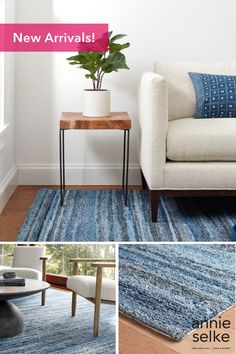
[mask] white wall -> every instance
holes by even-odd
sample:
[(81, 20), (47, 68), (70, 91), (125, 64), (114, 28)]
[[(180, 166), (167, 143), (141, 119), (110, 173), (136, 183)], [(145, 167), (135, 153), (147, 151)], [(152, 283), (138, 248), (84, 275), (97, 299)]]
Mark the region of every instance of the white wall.
[[(7, 201), (16, 187), (17, 183), (17, 174), (15, 150), (15, 81), (15, 72), (14, 53), (5, 53), (4, 68), (4, 121), (5, 129), (0, 131), (0, 213)], [(6, 22), (14, 22), (14, 0), (6, 0)]]
[[(104, 84), (112, 93), (112, 110), (128, 111), (133, 119), (133, 127), (131, 137), (131, 183), (139, 183), (139, 172), (137, 152), (137, 113), (136, 92), (138, 83), (142, 73), (152, 69), (153, 60), (206, 61), (236, 61), (235, 33), (235, 22), (236, 4), (235, 0), (142, 0), (88, 0), (84, 1), (72, 0), (17, 0), (17, 22), (73, 22), (77, 23), (96, 22), (109, 23), (109, 27), (117, 33), (126, 33), (132, 46), (126, 51), (127, 61), (131, 71), (121, 71), (105, 78)], [(89, 83), (84, 77), (84, 73), (66, 64), (67, 53), (41, 54), (17, 53), (16, 58), (16, 103), (17, 125), (17, 164), (19, 168), (19, 184), (58, 184), (58, 123), (61, 111), (82, 111), (81, 95), (83, 88), (87, 88)], [(122, 136), (120, 132), (67, 132), (67, 144), (68, 184), (115, 184), (120, 182)]]

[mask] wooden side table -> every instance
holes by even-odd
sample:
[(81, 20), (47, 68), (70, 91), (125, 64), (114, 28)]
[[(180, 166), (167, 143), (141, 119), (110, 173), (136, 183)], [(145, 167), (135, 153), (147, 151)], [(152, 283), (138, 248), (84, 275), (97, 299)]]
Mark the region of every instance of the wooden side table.
[(60, 187), (61, 205), (62, 207), (64, 202), (65, 186), (65, 138), (64, 134), (65, 130), (85, 130), (89, 129), (100, 130), (124, 130), (123, 155), (123, 163), (122, 184), (122, 188), (125, 194), (125, 205), (127, 206), (128, 177), (129, 161), (129, 145), (130, 139), (131, 119), (126, 112), (115, 112), (111, 113), (111, 116), (107, 117), (91, 118), (82, 116), (82, 113), (68, 112), (63, 112), (60, 121), (59, 143), (60, 157)]

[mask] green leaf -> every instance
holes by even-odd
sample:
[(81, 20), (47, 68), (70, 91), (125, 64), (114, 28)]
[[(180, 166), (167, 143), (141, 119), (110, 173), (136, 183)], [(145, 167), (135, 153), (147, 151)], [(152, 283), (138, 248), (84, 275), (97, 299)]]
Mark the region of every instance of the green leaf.
[(94, 81), (98, 81), (98, 79), (93, 75), (91, 75), (92, 80)]
[(85, 74), (85, 77), (88, 79), (92, 79), (94, 81), (98, 81), (98, 79), (92, 74)]
[(79, 58), (77, 59), (80, 63), (81, 64), (87, 64), (91, 59), (89, 54), (91, 53), (80, 53), (77, 57)]
[(99, 52), (90, 52), (90, 59), (93, 61), (98, 61), (98, 63), (101, 59), (103, 55), (103, 53)]
[(90, 63), (86, 64), (84, 64), (79, 67), (85, 70), (88, 70), (90, 73), (94, 75), (95, 74), (97, 70), (96, 67), (95, 67)]
[(68, 58), (65, 59), (67, 60), (78, 60), (78, 57), (80, 56), (76, 55), (74, 56), (72, 56)]
[(109, 54), (106, 61), (102, 66), (103, 71), (107, 73), (118, 70), (119, 69), (129, 69), (126, 63), (125, 57), (124, 54), (123, 54), (119, 52), (116, 52)]
[(124, 34), (119, 34), (117, 35), (116, 35), (110, 39), (111, 42), (115, 42), (115, 41), (124, 37), (128, 35)]
[(109, 49), (110, 53), (117, 52), (129, 47), (130, 46), (130, 42), (129, 44), (128, 42), (124, 44), (112, 43), (109, 45)]

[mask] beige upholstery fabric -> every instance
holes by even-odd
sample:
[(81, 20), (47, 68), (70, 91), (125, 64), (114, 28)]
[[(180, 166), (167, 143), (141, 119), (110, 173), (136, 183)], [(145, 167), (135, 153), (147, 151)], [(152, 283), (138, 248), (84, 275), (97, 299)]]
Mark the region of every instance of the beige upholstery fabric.
[(204, 119), (184, 118), (170, 121), (168, 126), (167, 141), (167, 159), (175, 161), (236, 161), (236, 118), (232, 118), (226, 119), (222, 118), (212, 119)]
[(13, 256), (13, 260), (12, 267), (20, 267), (36, 269), (36, 270), (41, 271), (42, 263), (40, 259), (40, 257), (44, 256), (44, 252), (45, 248), (42, 246), (16, 246), (14, 249)]
[(4, 272), (9, 271), (15, 271), (17, 275), (18, 276), (24, 278), (39, 280), (43, 279), (42, 278), (42, 273), (34, 269), (26, 268), (16, 268), (4, 267), (3, 270), (1, 266), (0, 269), (0, 275), (2, 276)]
[(13, 252), (12, 263), (12, 267), (0, 266), (0, 276), (6, 271), (16, 271), (17, 276), (25, 278), (40, 280), (42, 279), (42, 262), (39, 258), (45, 255), (44, 254), (45, 246), (16, 246)]
[[(96, 282), (96, 277), (92, 276), (82, 276), (79, 275), (75, 276), (71, 276), (67, 281), (67, 288), (68, 288), (74, 291), (81, 296), (85, 298), (94, 298), (95, 296)], [(111, 301), (115, 301), (116, 299), (115, 284), (115, 280), (104, 278), (102, 280), (102, 288), (101, 299), (104, 300)]]
[[(9, 267), (2, 265), (0, 265), (0, 272), (5, 271), (5, 269), (9, 269)], [(0, 273), (1, 276), (3, 274), (1, 273)]]
[(154, 71), (164, 77), (167, 82), (168, 88), (168, 94), (169, 120), (180, 118), (192, 117), (195, 109), (196, 100), (195, 96), (195, 92), (192, 83), (191, 79), (189, 77), (188, 72), (192, 71), (195, 72), (200, 72), (214, 74), (221, 74), (236, 75), (236, 63), (200, 63), (156, 62), (154, 65)]
[(168, 123), (168, 113), (167, 108), (168, 104), (167, 87), (164, 78), (157, 74), (153, 73), (145, 73), (142, 78), (140, 85), (139, 104), (140, 143), (140, 159), (143, 172), (150, 186), (153, 184), (161, 186), (163, 182), (163, 170), (166, 159), (166, 138)]
[[(164, 173), (164, 183), (161, 189), (181, 189), (186, 190), (190, 189), (195, 190), (200, 189), (198, 190), (204, 189), (209, 190), (213, 189), (220, 190), (236, 190), (236, 162), (169, 162), (165, 164)], [(153, 186), (152, 190), (153, 189), (160, 189)]]

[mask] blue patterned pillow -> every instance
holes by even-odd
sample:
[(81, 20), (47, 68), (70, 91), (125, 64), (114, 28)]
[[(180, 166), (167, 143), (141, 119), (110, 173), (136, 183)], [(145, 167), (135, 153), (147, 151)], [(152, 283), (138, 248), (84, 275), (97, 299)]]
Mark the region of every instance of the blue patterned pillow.
[(190, 72), (189, 71), (189, 75), (192, 81), (195, 90), (196, 98), (196, 108), (194, 114), (194, 118), (227, 118), (236, 117), (236, 76), (218, 75), (200, 73)]

